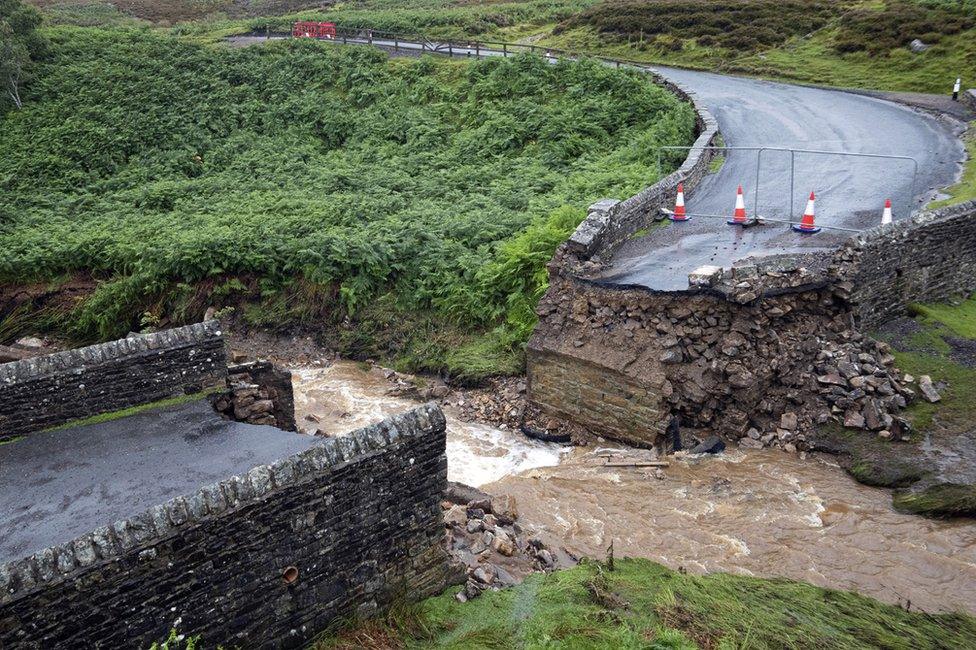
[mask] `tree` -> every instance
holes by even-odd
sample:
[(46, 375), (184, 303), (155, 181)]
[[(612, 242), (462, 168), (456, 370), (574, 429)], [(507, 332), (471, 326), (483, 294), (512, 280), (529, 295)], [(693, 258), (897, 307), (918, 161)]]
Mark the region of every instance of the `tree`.
[(25, 82), (29, 79), (34, 62), (43, 53), (45, 42), (37, 31), (41, 21), (41, 15), (36, 9), (25, 4), (20, 0), (0, 0), (0, 89), (0, 106), (9, 101), (18, 108), (22, 108), (21, 90)]

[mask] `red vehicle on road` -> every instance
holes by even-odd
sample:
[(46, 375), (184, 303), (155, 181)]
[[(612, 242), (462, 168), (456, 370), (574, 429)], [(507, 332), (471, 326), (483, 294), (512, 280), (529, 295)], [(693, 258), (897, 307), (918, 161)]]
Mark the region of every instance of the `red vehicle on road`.
[(295, 38), (312, 38), (332, 40), (336, 39), (336, 23), (328, 22), (298, 21), (293, 24), (292, 36)]

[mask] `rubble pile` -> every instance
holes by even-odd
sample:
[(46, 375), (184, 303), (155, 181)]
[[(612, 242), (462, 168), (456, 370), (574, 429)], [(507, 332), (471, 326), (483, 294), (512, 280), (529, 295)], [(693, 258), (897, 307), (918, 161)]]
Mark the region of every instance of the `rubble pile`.
[[(623, 287), (606, 287), (555, 274), (538, 311), (541, 321), (529, 345), (530, 368), (534, 365), (532, 400), (544, 411), (557, 414), (584, 411), (589, 419), (608, 421), (607, 436), (651, 444), (660, 444), (668, 420), (677, 415), (683, 427), (713, 431), (749, 447), (779, 446), (789, 451), (808, 449), (807, 438), (816, 425), (831, 421), (897, 440), (908, 436), (908, 423), (897, 414), (920, 393), (927, 399), (938, 399), (938, 388), (900, 373), (888, 346), (858, 332), (843, 287), (826, 282), (820, 274), (802, 268), (744, 266), (731, 271), (718, 269), (698, 279), (700, 291), (676, 294)], [(649, 414), (623, 433), (611, 429), (621, 421), (615, 404), (633, 413), (636, 405)], [(593, 398), (581, 405), (568, 402), (576, 395)]]
[(214, 408), (219, 412), (226, 415), (231, 419), (252, 424), (276, 426), (277, 422), (272, 414), (274, 403), (271, 389), (261, 387), (256, 384), (245, 381), (235, 381), (231, 386), (229, 392), (216, 398), (214, 402)]
[[(462, 602), (475, 598), (486, 590), (513, 586), (533, 572), (550, 571), (575, 564), (576, 559), (566, 553), (547, 546), (542, 540), (535, 538), (527, 539), (518, 521), (518, 510), (514, 496), (491, 496), (475, 489), (462, 486), (462, 490), (449, 490), (447, 500), (442, 502), (446, 532), (444, 543), (449, 553), (466, 571), (465, 587), (455, 596)], [(464, 503), (466, 497), (474, 497)]]
[(296, 430), (292, 389), (290, 372), (282, 369), (267, 361), (256, 361), (232, 366), (228, 368), (227, 390), (217, 393), (211, 397), (211, 402), (215, 410), (228, 419), (258, 425), (267, 425), (290, 431)]

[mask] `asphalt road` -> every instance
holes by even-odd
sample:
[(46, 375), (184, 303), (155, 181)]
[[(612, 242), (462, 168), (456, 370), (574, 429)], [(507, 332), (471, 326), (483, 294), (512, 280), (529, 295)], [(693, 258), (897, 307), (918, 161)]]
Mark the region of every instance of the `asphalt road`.
[(67, 542), (96, 528), (139, 513), (176, 496), (191, 494), (197, 489), (311, 447), (322, 439), (265, 426), (256, 426), (223, 420), (205, 400), (146, 412), (106, 423), (35, 433), (19, 441), (0, 446), (0, 563), (21, 558), (49, 546)]
[[(612, 284), (640, 285), (659, 290), (686, 290), (688, 273), (705, 264), (729, 267), (746, 258), (786, 253), (806, 253), (833, 250), (856, 231), (878, 225), (885, 199), (893, 200), (895, 220), (905, 218), (957, 178), (966, 153), (952, 126), (904, 105), (861, 94), (655, 66), (654, 70), (688, 88), (713, 113), (728, 147), (763, 147), (908, 157), (916, 162), (908, 160), (778, 151), (729, 150), (719, 171), (706, 177), (695, 191), (686, 197), (688, 213), (723, 217), (694, 216), (691, 221), (653, 229), (648, 236), (630, 241), (619, 250), (600, 280)], [(732, 214), (737, 186), (742, 184), (748, 215), (787, 221), (799, 221), (811, 191), (816, 194), (817, 226), (834, 226), (812, 235), (793, 232), (787, 223), (770, 222), (747, 229), (726, 225), (724, 217)], [(436, 50), (447, 54), (447, 43), (424, 44), (399, 41), (394, 45), (404, 51)], [(451, 45), (453, 56), (502, 56), (503, 52)], [(239, 46), (266, 40), (261, 37), (235, 37), (228, 40)], [(372, 45), (393, 49), (393, 41), (374, 39)]]
[[(725, 163), (717, 173), (707, 176), (687, 200), (688, 213), (730, 215), (734, 207), (736, 186), (743, 185), (748, 215), (798, 221), (810, 192), (816, 192), (816, 224), (860, 230), (879, 224), (885, 198), (893, 200), (895, 220), (905, 218), (930, 198), (936, 189), (954, 182), (964, 158), (963, 146), (949, 125), (923, 113), (899, 104), (852, 93), (675, 69), (658, 69), (661, 73), (691, 89), (715, 116), (727, 146), (823, 150), (911, 157), (918, 161), (918, 176), (914, 179), (912, 161), (801, 153), (794, 154), (793, 186), (791, 191), (790, 152), (765, 151), (760, 167), (756, 151), (729, 151)], [(687, 273), (706, 263), (728, 267), (749, 256), (830, 250), (853, 233), (826, 229), (814, 235), (794, 233), (786, 224), (771, 223), (746, 229), (726, 225), (723, 219), (693, 217), (690, 222), (670, 224), (622, 247), (601, 279), (611, 283), (640, 285), (662, 290), (687, 289)]]

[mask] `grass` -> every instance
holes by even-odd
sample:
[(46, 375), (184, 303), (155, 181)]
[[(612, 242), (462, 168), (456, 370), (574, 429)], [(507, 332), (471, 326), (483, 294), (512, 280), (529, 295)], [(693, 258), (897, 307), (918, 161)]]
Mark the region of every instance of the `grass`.
[(912, 513), (943, 517), (972, 516), (976, 511), (976, 485), (948, 483), (939, 483), (918, 491), (905, 491), (896, 493), (893, 498), (894, 506), (900, 510)]
[(976, 297), (972, 297), (957, 304), (922, 304), (912, 305), (913, 312), (922, 318), (922, 322), (930, 327), (935, 324), (942, 324), (957, 336), (976, 341)]
[(944, 381), (949, 387), (943, 392), (941, 401), (935, 404), (919, 399), (908, 408), (907, 412), (914, 426), (922, 432), (929, 430), (937, 417), (940, 426), (954, 430), (970, 429), (976, 421), (976, 403), (971, 397), (976, 394), (976, 370), (953, 360), (950, 340), (954, 338), (976, 340), (976, 296), (955, 305), (945, 304), (919, 304), (911, 307), (922, 330), (893, 351), (900, 370), (915, 376), (930, 375), (934, 382)]
[(870, 486), (890, 488), (903, 488), (908, 487), (927, 477), (929, 470), (925, 463), (919, 461), (914, 445), (882, 439), (858, 430), (845, 429), (838, 422), (819, 427), (818, 436), (822, 441), (828, 441), (833, 448), (845, 456), (844, 467), (859, 482)]
[(968, 647), (976, 643), (976, 619), (962, 614), (930, 615), (908, 611), (849, 592), (831, 590), (784, 579), (761, 579), (717, 573), (697, 577), (671, 570), (648, 560), (618, 559), (612, 572), (604, 565), (592, 562), (548, 575), (535, 574), (515, 588), (487, 593), (463, 605), (453, 597), (453, 590), (391, 618), (356, 624), (331, 635), (314, 646), (318, 650), (329, 648), (652, 648), (656, 649), (733, 648), (831, 648), (836, 650), (870, 648), (910, 649)]
[(75, 420), (46, 429), (45, 431), (59, 431), (108, 422), (147, 412), (202, 400), (221, 389), (218, 386), (207, 390), (191, 394), (177, 396), (145, 404), (135, 406), (115, 411), (103, 413), (88, 417)]
[[(713, 157), (709, 164), (708, 174), (714, 174), (719, 172), (724, 165), (725, 161), (725, 155), (724, 150), (718, 150)], [(725, 147), (725, 141), (721, 134), (718, 134), (715, 139), (713, 147)]]

